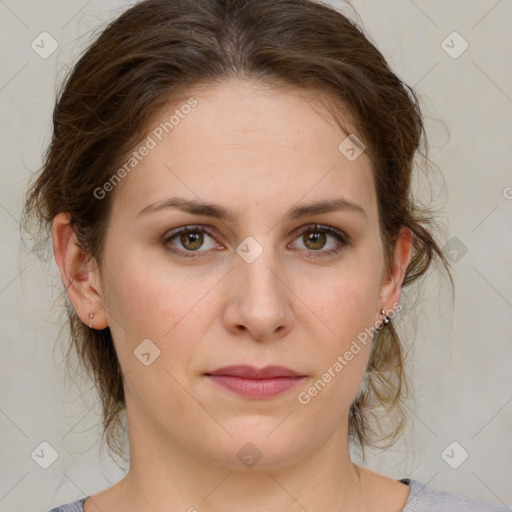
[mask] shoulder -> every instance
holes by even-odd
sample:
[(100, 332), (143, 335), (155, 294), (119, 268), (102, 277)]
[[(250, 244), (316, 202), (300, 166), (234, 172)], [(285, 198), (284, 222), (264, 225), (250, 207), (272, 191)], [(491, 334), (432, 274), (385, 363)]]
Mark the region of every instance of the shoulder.
[(409, 480), (410, 492), (409, 497), (402, 512), (510, 512), (510, 509), (506, 505), (482, 501), (473, 500), (447, 491), (438, 491), (418, 481), (411, 479), (406, 479)]
[(48, 512), (84, 512), (84, 503), (88, 497), (88, 496), (81, 499), (65, 504), (59, 506), (55, 508), (53, 508)]

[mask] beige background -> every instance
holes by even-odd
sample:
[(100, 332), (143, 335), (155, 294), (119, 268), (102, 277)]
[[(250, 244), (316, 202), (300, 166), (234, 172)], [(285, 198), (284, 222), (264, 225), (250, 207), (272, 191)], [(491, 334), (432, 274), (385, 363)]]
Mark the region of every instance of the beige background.
[[(432, 274), (425, 283), (416, 314), (418, 327), (415, 337), (409, 325), (413, 296), (403, 295), (404, 313), (398, 325), (413, 347), (414, 362), (411, 367), (417, 400), (407, 403), (412, 427), (403, 441), (385, 453), (370, 454), (365, 464), (397, 478), (412, 477), (436, 488), (512, 505), (511, 467), (512, 449), (512, 176), (511, 167), (512, 63), (512, 2), (508, 0), (358, 0), (353, 2), (369, 35), (383, 53), (396, 73), (416, 90), (421, 97), (432, 147), (431, 155), (441, 174), (432, 170), (430, 187), (423, 176), (414, 185), (423, 202), (441, 209), (440, 220), (446, 221), (445, 250), (453, 260), (456, 289), (453, 308), (447, 283)], [(65, 331), (58, 336), (64, 319), (61, 309), (51, 306), (62, 290), (54, 261), (45, 262), (44, 247), (33, 251), (20, 243), (19, 226), (22, 197), (27, 178), (40, 165), (43, 152), (49, 141), (56, 81), (92, 37), (92, 31), (129, 4), (119, 0), (65, 1), (5, 0), (0, 2), (0, 32), (2, 63), (0, 70), (0, 102), (2, 111), (0, 213), (0, 317), (2, 350), (0, 378), (0, 512), (48, 511), (52, 507), (96, 492), (119, 480), (124, 473), (105, 454), (99, 458), (100, 410), (95, 395), (65, 379), (62, 362)], [(44, 59), (30, 47), (42, 32), (47, 32), (59, 43), (56, 52)], [(59, 457), (46, 469), (41, 468), (30, 455), (43, 442), (49, 443)], [(449, 467), (461, 461), (464, 449), (469, 457), (456, 469)], [(459, 56), (465, 40), (469, 47)], [(47, 457), (51, 450), (43, 445)]]

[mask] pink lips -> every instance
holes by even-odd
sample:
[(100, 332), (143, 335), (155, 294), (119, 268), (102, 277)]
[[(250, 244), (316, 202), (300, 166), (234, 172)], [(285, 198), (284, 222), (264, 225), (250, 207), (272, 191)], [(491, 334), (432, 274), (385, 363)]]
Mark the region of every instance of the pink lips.
[(214, 371), (204, 374), (216, 383), (225, 388), (240, 395), (252, 398), (265, 398), (274, 396), (284, 392), (297, 385), (305, 376), (286, 367), (273, 365), (259, 369), (248, 365), (238, 365), (220, 368)]

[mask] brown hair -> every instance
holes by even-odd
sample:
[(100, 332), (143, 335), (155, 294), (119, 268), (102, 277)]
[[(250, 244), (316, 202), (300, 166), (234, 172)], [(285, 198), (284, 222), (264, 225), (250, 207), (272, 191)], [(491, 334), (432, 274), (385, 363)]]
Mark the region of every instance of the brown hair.
[[(161, 108), (196, 84), (218, 82), (230, 78), (248, 79), (286, 88), (319, 93), (317, 97), (332, 113), (338, 124), (348, 133), (342, 119), (350, 121), (372, 162), (378, 205), (380, 228), (387, 266), (391, 261), (397, 234), (403, 225), (413, 231), (413, 254), (402, 285), (406, 287), (425, 274), (435, 255), (443, 263), (453, 285), (448, 263), (427, 225), (434, 223), (431, 211), (419, 206), (411, 191), (411, 178), (415, 153), (422, 155), (428, 164), (428, 146), (417, 95), (393, 73), (382, 55), (355, 22), (327, 5), (313, 0), (146, 0), (135, 5), (109, 24), (78, 61), (61, 87), (53, 114), (53, 135), (41, 170), (29, 186), (23, 220), (37, 219), (40, 232), (44, 224), (48, 235), (53, 218), (60, 212), (69, 212), (80, 245), (100, 266), (106, 230), (108, 226), (112, 194), (99, 201), (92, 192), (107, 182), (130, 150), (145, 134), (151, 119)], [(388, 439), (393, 442), (405, 424), (406, 417), (401, 400), (408, 388), (404, 367), (404, 350), (398, 334), (392, 322), (375, 334), (366, 377), (349, 413), (349, 435), (361, 448)], [(88, 328), (78, 317), (65, 295), (72, 341), (81, 362), (93, 377), (102, 403), (104, 436), (111, 450), (122, 456), (120, 439), (116, 432), (125, 403), (122, 379), (109, 328), (100, 331)], [(389, 433), (378, 430), (378, 407), (394, 414), (395, 420)]]

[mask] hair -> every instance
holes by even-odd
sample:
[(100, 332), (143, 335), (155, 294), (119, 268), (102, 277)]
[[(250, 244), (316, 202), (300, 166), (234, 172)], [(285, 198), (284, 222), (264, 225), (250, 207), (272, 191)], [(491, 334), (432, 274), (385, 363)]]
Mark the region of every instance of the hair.
[[(442, 262), (453, 284), (448, 262), (435, 239), (430, 225), (435, 225), (431, 211), (416, 201), (410, 185), (416, 154), (422, 155), (428, 164), (428, 147), (422, 114), (416, 93), (393, 73), (382, 54), (353, 20), (326, 4), (311, 0), (145, 0), (134, 5), (109, 24), (86, 50), (60, 86), (53, 114), (53, 134), (41, 168), (33, 177), (26, 194), (23, 216), (25, 226), (36, 220), (40, 236), (49, 236), (53, 219), (59, 212), (68, 212), (81, 249), (101, 267), (104, 244), (114, 192), (99, 200), (92, 191), (106, 183), (147, 130), (151, 121), (169, 102), (182, 96), (195, 85), (217, 83), (233, 78), (268, 84), (288, 90), (314, 93), (346, 133), (357, 133), (371, 162), (378, 204), (379, 227), (386, 263), (389, 269), (400, 228), (404, 226), (413, 232), (412, 256), (401, 287), (407, 287), (424, 275), (435, 260)], [(407, 422), (403, 399), (409, 388), (404, 368), (405, 350), (392, 321), (375, 333), (364, 381), (348, 412), (349, 439), (363, 449), (387, 441), (390, 447)], [(81, 321), (64, 293), (72, 343), (81, 363), (93, 379), (102, 404), (104, 437), (110, 450), (122, 456), (122, 440), (119, 436), (120, 416), (126, 406), (122, 377), (110, 329), (92, 330)], [(390, 431), (379, 428), (379, 409), (394, 418)]]

